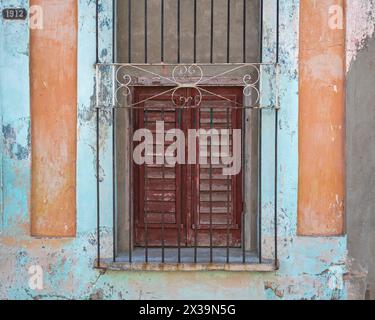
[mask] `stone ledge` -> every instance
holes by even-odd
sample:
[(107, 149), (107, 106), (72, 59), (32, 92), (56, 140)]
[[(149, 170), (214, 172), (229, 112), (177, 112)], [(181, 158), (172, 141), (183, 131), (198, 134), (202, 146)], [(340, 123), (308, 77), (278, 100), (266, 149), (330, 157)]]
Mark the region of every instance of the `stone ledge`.
[(188, 271), (192, 272), (197, 271), (217, 271), (240, 272), (273, 272), (278, 269), (277, 264), (271, 261), (260, 264), (248, 264), (234, 263), (228, 264), (224, 263), (154, 263), (156, 262), (148, 263), (134, 263), (113, 261), (112, 259), (100, 259), (100, 263), (98, 267), (98, 262), (96, 259), (95, 261), (94, 267), (102, 270), (119, 271), (154, 271), (169, 272)]

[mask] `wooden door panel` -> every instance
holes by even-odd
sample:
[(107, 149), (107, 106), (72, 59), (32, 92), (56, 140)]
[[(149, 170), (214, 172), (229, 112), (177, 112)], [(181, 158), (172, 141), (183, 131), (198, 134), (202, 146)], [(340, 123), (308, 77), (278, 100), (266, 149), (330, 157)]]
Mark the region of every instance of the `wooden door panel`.
[[(140, 166), (134, 165), (135, 187), (134, 207), (136, 224), (135, 241), (136, 246), (144, 246), (157, 247), (162, 245), (169, 246), (194, 246), (210, 246), (223, 247), (228, 245), (232, 247), (241, 245), (242, 187), (242, 173), (235, 176), (224, 176), (222, 171), (225, 165), (211, 163), (211, 151), (216, 160), (220, 160), (220, 154), (213, 152), (218, 145), (218, 141), (212, 141), (208, 138), (205, 144), (200, 138), (197, 147), (198, 158), (205, 150), (208, 157), (208, 164), (186, 164), (173, 166), (152, 164)], [(206, 88), (231, 101), (225, 101), (212, 95), (205, 95), (199, 108), (176, 109), (171, 100), (171, 94), (165, 94), (146, 102), (141, 108), (135, 111), (134, 129), (147, 128), (154, 134), (156, 133), (156, 121), (164, 121), (165, 130), (180, 128), (187, 138), (189, 129), (242, 129), (242, 110), (231, 107), (236, 106), (235, 102), (242, 102), (242, 88), (232, 88)], [(166, 90), (166, 88), (136, 88), (135, 101), (142, 101)], [(190, 89), (180, 89), (178, 93), (188, 96), (196, 94), (196, 90)], [(228, 140), (229, 150), (233, 148), (232, 134)], [(186, 157), (189, 150), (186, 142)], [(166, 149), (170, 143), (164, 143)]]
[[(192, 233), (193, 242), (197, 236), (199, 246), (240, 246), (241, 242), (241, 234), (240, 230), (242, 211), (242, 172), (235, 176), (224, 176), (222, 170), (226, 167), (220, 160), (220, 149), (217, 149), (219, 142), (216, 140), (207, 139), (199, 142), (198, 151), (199, 154), (206, 154), (209, 159), (208, 163), (195, 166), (195, 176), (194, 191), (197, 201), (195, 207), (195, 213), (193, 217), (192, 229), (198, 229)], [(217, 95), (204, 94), (200, 108), (195, 111), (195, 121), (197, 128), (206, 130), (215, 129), (219, 131), (223, 129), (242, 129), (242, 110), (235, 108), (237, 103), (242, 103), (242, 90), (239, 88), (206, 88)], [(229, 135), (228, 147), (231, 153), (233, 150), (233, 134)], [(225, 100), (216, 96), (216, 95), (224, 96)], [(218, 162), (222, 164), (215, 164)]]
[[(180, 186), (181, 174), (181, 165), (172, 166), (165, 164), (161, 165), (156, 163), (156, 141), (152, 143), (153, 150), (152, 154), (154, 159), (154, 164), (134, 165), (135, 178), (135, 182), (137, 193), (134, 197), (135, 219), (135, 246), (177, 246), (179, 238), (181, 247), (186, 244), (186, 240), (182, 236), (186, 225), (181, 220), (181, 190)], [(180, 127), (178, 115), (171, 101), (170, 95), (162, 95), (141, 104), (143, 108), (135, 110), (135, 117), (134, 130), (146, 128), (151, 131), (155, 138), (156, 131), (156, 121), (164, 121), (164, 130), (176, 128)], [(136, 90), (135, 101), (142, 101), (151, 97), (165, 89), (148, 88)], [(171, 143), (166, 142), (164, 149), (165, 151)]]

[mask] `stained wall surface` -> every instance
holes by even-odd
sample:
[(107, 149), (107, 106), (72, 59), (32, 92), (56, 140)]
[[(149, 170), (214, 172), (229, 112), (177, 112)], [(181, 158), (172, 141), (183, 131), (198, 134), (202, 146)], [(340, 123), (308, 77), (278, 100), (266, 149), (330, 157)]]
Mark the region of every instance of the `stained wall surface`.
[(374, 186), (375, 182), (375, 92), (374, 88), (375, 74), (375, 0), (367, 1), (349, 1), (348, 6), (347, 57), (347, 78), (346, 135), (347, 143), (346, 174), (347, 182), (346, 191), (347, 195), (346, 208), (347, 212), (348, 248), (353, 270), (357, 278), (356, 285), (363, 293), (367, 291), (366, 298), (375, 299), (375, 218), (374, 214), (375, 208), (374, 200), (375, 196)]
[[(221, 272), (101, 272), (93, 268), (96, 255), (96, 151), (95, 70), (93, 66), (96, 61), (96, 9), (94, 1), (78, 0), (78, 11), (74, 11), (74, 1), (65, 2), (78, 19), (77, 28), (77, 141), (71, 141), (69, 145), (77, 144), (76, 175), (76, 236), (71, 238), (32, 237), (30, 231), (31, 174), (33, 170), (31, 153), (32, 139), (30, 99), (29, 65), (31, 60), (29, 46), (29, 27), (27, 21), (15, 23), (1, 20), (0, 27), (0, 100), (3, 119), (2, 128), (3, 182), (3, 207), (0, 240), (0, 299), (67, 299), (71, 298), (92, 299), (187, 299), (191, 298), (200, 299), (346, 299), (347, 289), (344, 277), (347, 271), (346, 237), (301, 237), (297, 235), (298, 171), (298, 101), (300, 18), (312, 12), (300, 10), (300, 0), (280, 1), (280, 116), (278, 124), (279, 142), (278, 187), (278, 201), (279, 225), (278, 242), (280, 270), (268, 273), (252, 272), (231, 273)], [(111, 139), (112, 125), (110, 117), (101, 117), (100, 142), (101, 161), (100, 165), (101, 207), (101, 230), (103, 256), (109, 256), (111, 251), (112, 223), (111, 187), (112, 183), (111, 159), (112, 149)], [(111, 1), (101, 0), (99, 8), (99, 57), (102, 62), (112, 61), (112, 14)], [(275, 0), (265, 0), (265, 28), (264, 43), (269, 44), (265, 53), (265, 61), (275, 61)], [(40, 267), (43, 275), (43, 288), (30, 287), (30, 280), (35, 266)], [(273, 141), (266, 138), (273, 134), (265, 134), (264, 159), (272, 159)], [(265, 113), (263, 131), (272, 133), (275, 124), (271, 114)], [(6, 0), (1, 2), (0, 9), (13, 5), (28, 7), (27, 0)], [(263, 204), (265, 214), (273, 212), (274, 203), (266, 198)], [(56, 42), (51, 45), (68, 50), (64, 44)], [(271, 181), (272, 177), (266, 171), (264, 181)], [(53, 138), (41, 138), (43, 144)], [(61, 135), (59, 131), (53, 132), (53, 137)], [(63, 24), (58, 29), (72, 28)], [(271, 230), (264, 230), (266, 236)], [(265, 238), (266, 244), (271, 243)]]
[[(345, 169), (344, 147), (345, 143), (345, 29), (330, 21), (332, 13), (329, 9), (334, 5), (344, 8), (344, 1), (326, 1), (302, 0), (300, 7), (301, 16), (300, 27), (300, 50), (299, 113), (299, 177), (298, 208), (298, 234), (308, 236), (335, 236), (344, 234)], [(341, 17), (343, 26), (345, 21), (343, 13)]]
[(30, 29), (30, 85), (32, 178), (31, 193), (31, 232), (33, 236), (67, 237), (76, 235), (76, 159), (77, 135), (77, 5), (75, 0), (60, 1), (30, 0), (30, 6), (40, 6), (43, 13), (42, 22), (44, 27)]

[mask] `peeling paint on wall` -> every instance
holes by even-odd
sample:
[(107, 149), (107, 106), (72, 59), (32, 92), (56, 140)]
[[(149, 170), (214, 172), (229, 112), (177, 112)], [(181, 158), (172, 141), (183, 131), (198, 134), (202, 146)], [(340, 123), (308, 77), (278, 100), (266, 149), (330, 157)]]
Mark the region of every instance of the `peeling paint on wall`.
[(329, 8), (334, 4), (344, 5), (344, 1), (328, 0), (315, 1), (311, 0), (303, 0), (301, 4), (300, 56), (299, 105), (299, 154), (298, 231), (300, 235), (321, 236), (339, 236), (344, 234), (345, 164), (344, 152), (345, 138), (344, 128), (345, 116), (345, 29), (331, 29), (327, 22), (329, 18)]
[(67, 237), (76, 235), (76, 187), (77, 111), (77, 26), (78, 21), (77, 4), (75, 0), (58, 1), (54, 0), (30, 0), (30, 5), (40, 7), (43, 12), (43, 29), (30, 29), (30, 81), (32, 152), (31, 226), (31, 231), (34, 236)]
[(346, 45), (347, 47), (347, 59), (346, 57), (347, 72), (348, 72), (353, 62), (356, 60), (358, 52), (363, 49), (366, 45), (366, 41), (374, 35), (375, 31), (375, 0), (347, 0), (346, 4), (347, 18), (347, 31), (346, 29), (347, 37)]
[(375, 94), (374, 90), (375, 76), (375, 0), (362, 1), (348, 0), (347, 5), (348, 28), (347, 37), (347, 113), (346, 121), (347, 125), (347, 166), (346, 170), (347, 182), (347, 201), (346, 206), (348, 214), (347, 224), (348, 234), (348, 245), (350, 260), (350, 273), (348, 277), (350, 285), (349, 293), (351, 298), (375, 298), (375, 265), (374, 258), (375, 254), (374, 219), (374, 190), (375, 180), (374, 175), (375, 151)]
[[(92, 111), (95, 82), (95, 2), (90, 0), (79, 0), (78, 47), (78, 138), (77, 161), (77, 236), (73, 239), (38, 239), (30, 237), (29, 219), (30, 163), (29, 159), (20, 160), (7, 156), (4, 162), (5, 204), (5, 217), (4, 232), (0, 237), (0, 298), (21, 299), (193, 299), (343, 299), (347, 297), (346, 285), (341, 281), (346, 271), (346, 237), (322, 238), (298, 237), (296, 233), (297, 225), (298, 155), (298, 92), (299, 0), (281, 0), (281, 27), (280, 124), (279, 206), (280, 210), (279, 235), (280, 270), (268, 273), (188, 272), (103, 272), (92, 268), (96, 255), (96, 213), (95, 126), (96, 116)], [(22, 118), (29, 123), (28, 81), (20, 83), (15, 82), (5, 89), (16, 94), (17, 100), (5, 99), (2, 86), (0, 94), (5, 120), (3, 125), (7, 126)], [(0, 53), (12, 66), (20, 56), (19, 52), (27, 52), (28, 30), (26, 25), (11, 26), (1, 24), (0, 37), (1, 41), (7, 34), (20, 35), (20, 41), (13, 42), (6, 48), (0, 46)], [(103, 200), (111, 198), (111, 166), (110, 121), (101, 123), (103, 130), (101, 134), (101, 155)], [(100, 24), (100, 45), (103, 58), (110, 59), (111, 41), (110, 1), (103, 1), (100, 10), (104, 22)], [(111, 247), (112, 209), (109, 201), (102, 201), (102, 227), (100, 231), (104, 253)], [(43, 269), (44, 287), (40, 290), (32, 290), (29, 285), (29, 267), (37, 264)], [(266, 23), (266, 40), (274, 44), (274, 24), (271, 17), (274, 0), (266, 0), (268, 19)], [(28, 146), (29, 125), (20, 131), (16, 131), (16, 142), (22, 146)], [(18, 71), (27, 74), (29, 59), (23, 53)], [(9, 71), (1, 60), (1, 81)], [(266, 199), (265, 205), (271, 214), (274, 205), (271, 199)], [(264, 151), (268, 156), (268, 150), (273, 149), (273, 141), (268, 141)], [(265, 55), (270, 59), (274, 59), (274, 46)], [(274, 119), (270, 116), (265, 127), (274, 127)], [(16, 0), (19, 5), (26, 5), (28, 1)], [(267, 185), (265, 191), (272, 189), (272, 185)]]
[[(2, 152), (4, 152), (10, 159), (19, 160), (24, 160), (29, 158), (30, 154), (31, 147), (30, 128), (30, 124), (28, 120), (24, 121), (20, 121), (22, 122), (16, 126), (9, 124), (2, 126), (3, 142), (3, 148)], [(17, 134), (21, 131), (19, 130), (28, 130), (27, 137), (28, 135), (27, 145), (22, 145), (18, 143)]]

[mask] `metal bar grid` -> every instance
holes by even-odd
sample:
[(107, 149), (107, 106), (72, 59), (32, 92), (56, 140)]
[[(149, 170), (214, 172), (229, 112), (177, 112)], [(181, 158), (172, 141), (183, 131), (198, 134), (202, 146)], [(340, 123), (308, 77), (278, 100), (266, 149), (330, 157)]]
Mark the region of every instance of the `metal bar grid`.
[[(146, 63), (148, 59), (149, 47), (148, 41), (149, 33), (149, 22), (154, 23), (149, 19), (150, 9), (150, 0), (145, 0), (143, 5), (144, 9), (144, 13), (136, 11), (140, 8), (135, 2), (137, 0), (123, 0), (127, 2), (127, 11), (128, 17), (127, 21), (128, 43), (128, 61), (135, 62), (132, 58), (137, 56), (133, 54), (132, 50), (136, 48), (133, 44), (136, 39), (132, 36), (134, 19), (134, 15), (139, 14), (144, 15), (144, 52)], [(209, 46), (208, 61), (213, 64), (217, 58), (214, 54), (218, 34), (216, 29), (217, 21), (216, 22), (218, 4), (215, 0), (211, 0), (208, 4), (210, 12), (207, 18), (208, 37)], [(160, 29), (160, 62), (165, 61), (165, 45), (166, 33), (168, 25), (168, 20), (172, 13), (168, 11), (170, 7), (166, 5), (165, 0), (154, 0), (159, 2), (160, 6), (160, 26), (152, 26)], [(223, 32), (223, 41), (227, 41), (226, 46), (225, 60), (229, 63), (231, 60), (231, 38), (235, 29), (232, 30), (232, 23), (236, 15), (231, 13), (234, 4), (231, 0), (227, 0), (225, 11), (227, 16), (226, 21), (222, 24), (227, 28)], [(193, 63), (197, 63), (197, 46), (198, 18), (197, 16), (202, 4), (198, 0), (193, 0), (192, 9), (193, 21), (192, 19), (191, 31), (193, 50), (191, 61)], [(183, 23), (181, 17), (184, 13), (182, 11), (183, 8), (181, 0), (176, 0), (176, 48), (176, 59), (177, 63), (181, 63), (181, 46), (182, 38), (181, 29)], [(246, 36), (247, 20), (247, 14), (250, 7), (247, 0), (237, 1), (242, 7), (242, 19), (243, 29), (238, 36), (243, 42), (242, 62), (247, 62), (247, 47), (248, 41)], [(260, 10), (263, 10), (263, 1), (259, 0), (259, 4)], [(261, 34), (264, 31), (260, 30)]]
[[(97, 35), (96, 40), (97, 47), (96, 52), (97, 64), (96, 75), (96, 133), (97, 137), (96, 150), (97, 199), (97, 267), (100, 268), (101, 253), (100, 216), (100, 145), (99, 141), (100, 129), (100, 110), (103, 106), (99, 102), (100, 72), (99, 68), (108, 64), (101, 63), (99, 57), (99, 4), (96, 0), (96, 31)], [(125, 66), (151, 67), (159, 64), (147, 64), (147, 0), (145, 0), (145, 64), (132, 64), (131, 49), (131, 1), (128, 2), (129, 20), (129, 41), (128, 64), (120, 64), (116, 62), (116, 15), (114, 9), (113, 22), (113, 63), (110, 65), (114, 68)], [(275, 106), (271, 107), (275, 112), (275, 160), (274, 221), (275, 234), (274, 236), (275, 244), (274, 261), (276, 268), (278, 263), (277, 248), (277, 227), (278, 163), (278, 141), (279, 99), (277, 91)], [(276, 70), (277, 83), (278, 83), (279, 67), (279, 30), (280, 20), (279, 13), (280, 7), (279, 0), (277, 0), (277, 28), (276, 51), (276, 63), (262, 63), (263, 57), (263, 1), (260, 0), (260, 13), (261, 17), (260, 22), (260, 63), (248, 64), (254, 66), (275, 66)], [(262, 212), (261, 186), (262, 182), (261, 166), (262, 160), (261, 140), (262, 122), (262, 111), (268, 107), (261, 107), (261, 102), (258, 101), (257, 106), (249, 108), (259, 110), (259, 128), (260, 132), (258, 141), (259, 163), (260, 170), (259, 177), (259, 222), (261, 222)], [(118, 106), (114, 102), (112, 106), (113, 136), (113, 189), (115, 193), (116, 185), (116, 133), (115, 128), (116, 115), (115, 111)], [(117, 224), (116, 194), (113, 195), (113, 261), (116, 261)], [(227, 40), (228, 44), (227, 53), (227, 64), (214, 64), (216, 65), (237, 66), (242, 65), (239, 63), (229, 63), (230, 59), (230, 52), (229, 48), (230, 40), (230, 0), (228, 0), (228, 19)], [(132, 214), (129, 214), (129, 262), (133, 263), (132, 253), (133, 249), (132, 245), (133, 241), (132, 229), (133, 227)], [(214, 259), (213, 251), (212, 226), (212, 195), (210, 191), (210, 261), (212, 263)], [(263, 262), (262, 257), (262, 232), (261, 223), (259, 223), (258, 238), (258, 256), (260, 265)], [(226, 263), (230, 263), (229, 228), (229, 220), (227, 218)], [(180, 62), (180, 0), (178, 0), (178, 62)], [(194, 1), (194, 63), (196, 60), (196, 1)], [(194, 233), (194, 263), (198, 263), (197, 231), (195, 228)], [(162, 224), (162, 263), (165, 263), (164, 220), (164, 215), (163, 213)], [(213, 61), (213, 9), (211, 15), (211, 44), (210, 65)], [(244, 23), (243, 50), (243, 61), (246, 62), (246, 25)], [(162, 43), (161, 50), (161, 61), (163, 61), (164, 51), (164, 26), (162, 23), (161, 39)], [(178, 263), (181, 263), (181, 259), (180, 230), (179, 229), (178, 244)], [(145, 262), (148, 263), (148, 258), (147, 231), (146, 234)], [(246, 263), (246, 252), (243, 238), (243, 263)], [(164, 1), (162, 0), (161, 12), (162, 22), (164, 19)], [(176, 107), (179, 119), (184, 108)], [(246, 16), (246, 0), (244, 0), (244, 22)], [(212, 107), (210, 110), (210, 125), (212, 128)], [(244, 105), (240, 107), (237, 106), (231, 110), (238, 108), (244, 110), (248, 108)], [(137, 109), (133, 106), (129, 106), (131, 119), (132, 110)], [(210, 177), (212, 179), (212, 168), (210, 164)], [(116, 9), (116, 0), (113, 0), (113, 5)], [(214, 9), (213, 0), (211, 0), (211, 8)], [(163, 66), (173, 66), (173, 64), (163, 64)], [(145, 116), (147, 119), (147, 110), (145, 109)], [(190, 89), (196, 89), (192, 85)], [(131, 142), (131, 150), (134, 148)], [(163, 179), (164, 177), (164, 165), (163, 167)], [(212, 147), (210, 142), (210, 153)], [(195, 107), (189, 106), (192, 110)], [(199, 106), (194, 106), (199, 110)], [(210, 189), (212, 188), (210, 179)], [(104, 107), (108, 109), (108, 105)]]

